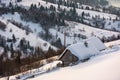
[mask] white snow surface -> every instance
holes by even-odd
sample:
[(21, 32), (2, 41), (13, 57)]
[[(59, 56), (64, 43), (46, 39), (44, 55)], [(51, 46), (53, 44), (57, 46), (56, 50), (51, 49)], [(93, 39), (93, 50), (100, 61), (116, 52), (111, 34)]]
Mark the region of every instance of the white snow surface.
[(87, 42), (89, 43), (87, 44), (94, 45), (96, 49), (100, 51), (107, 48), (106, 47), (104, 44), (99, 38), (95, 37), (91, 37), (91, 38), (84, 40)]
[(120, 59), (120, 50), (119, 50), (115, 52), (112, 52), (109, 54), (100, 55), (96, 57), (94, 57), (90, 60), (88, 62), (82, 63), (79, 64), (75, 66), (71, 66), (64, 68), (62, 68), (58, 70), (48, 73), (46, 73), (42, 75), (38, 76), (34, 78), (29, 79), (32, 80), (120, 80), (120, 61), (119, 63)]
[(106, 47), (111, 47), (116, 45), (120, 45), (120, 40), (117, 40), (113, 41), (105, 43)]

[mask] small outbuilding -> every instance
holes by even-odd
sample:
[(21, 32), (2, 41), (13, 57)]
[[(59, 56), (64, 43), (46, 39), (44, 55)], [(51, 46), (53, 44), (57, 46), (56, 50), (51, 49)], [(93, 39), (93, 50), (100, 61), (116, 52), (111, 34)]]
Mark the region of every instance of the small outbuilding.
[(90, 38), (75, 44), (68, 46), (61, 55), (60, 54), (59, 60), (61, 60), (63, 64), (63, 66), (69, 66), (70, 64), (74, 64), (80, 61), (83, 61), (81, 62), (88, 60), (91, 56), (95, 55), (100, 54), (100, 51), (104, 50), (106, 47), (102, 41), (96, 37), (92, 37)]

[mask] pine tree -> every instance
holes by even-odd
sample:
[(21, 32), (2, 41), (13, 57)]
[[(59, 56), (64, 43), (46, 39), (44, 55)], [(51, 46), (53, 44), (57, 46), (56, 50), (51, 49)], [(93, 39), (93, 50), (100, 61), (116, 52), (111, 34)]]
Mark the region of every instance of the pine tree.
[(9, 8), (12, 8), (13, 6), (11, 2), (9, 4)]
[(23, 0), (17, 0), (17, 2), (21, 2)]
[(58, 11), (60, 8), (60, 4), (58, 2)]
[(10, 48), (12, 54), (14, 51), (13, 47), (13, 43), (11, 43)]
[(45, 8), (41, 5), (40, 9), (38, 10), (41, 11), (45, 10)]
[(16, 58), (16, 60), (15, 60), (18, 65), (18, 67), (21, 63), (21, 58), (20, 60), (21, 54), (21, 53), (18, 49), (17, 54), (18, 54)]
[(14, 14), (15, 10), (13, 6), (11, 9), (11, 13)]
[(40, 2), (39, 1), (38, 6), (40, 6)]
[(12, 35), (13, 41), (14, 42), (16, 42), (16, 39), (14, 34)]
[(84, 43), (84, 44), (87, 48), (88, 46), (88, 44), (86, 40)]
[(33, 5), (32, 3), (29, 9), (29, 10), (33, 10)]

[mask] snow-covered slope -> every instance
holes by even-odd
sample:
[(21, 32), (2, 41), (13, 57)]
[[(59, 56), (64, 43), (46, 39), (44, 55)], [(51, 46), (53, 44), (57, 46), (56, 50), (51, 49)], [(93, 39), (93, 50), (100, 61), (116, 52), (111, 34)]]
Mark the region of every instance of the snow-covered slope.
[(29, 26), (29, 27), (32, 31), (34, 34), (35, 35), (37, 36), (37, 32), (38, 33), (42, 31), (44, 32), (44, 31), (41, 26), (41, 25), (36, 23), (30, 22), (28, 22), (21, 20), (19, 12), (18, 14), (16, 11), (14, 15), (13, 15), (9, 13), (10, 14), (5, 14), (1, 16), (6, 20), (15, 20), (15, 21), (23, 24), (24, 25)]
[[(1, 35), (7, 38), (12, 38), (13, 33), (14, 34), (17, 40), (16, 45), (17, 47), (19, 42), (22, 38), (24, 38), (31, 43), (30, 44), (30, 45), (35, 47), (39, 46), (44, 50), (48, 50), (49, 46), (52, 46), (47, 42), (45, 41), (40, 38), (35, 34), (30, 32), (27, 36), (26, 33), (26, 31), (20, 28), (19, 28), (6, 20), (7, 19), (3, 19), (3, 17), (0, 17), (0, 21), (5, 22), (3, 23), (7, 24), (7, 26), (5, 30), (5, 31), (0, 30), (0, 35)], [(44, 46), (45, 42), (47, 44), (48, 45)], [(52, 48), (57, 49), (55, 47)], [(33, 23), (32, 25), (34, 25)]]
[[(111, 29), (112, 26), (114, 28), (115, 26), (115, 29), (118, 23), (117, 22), (113, 23), (109, 28), (109, 25), (107, 23), (112, 21), (114, 19), (116, 19), (117, 15), (111, 14), (100, 12), (90, 10), (78, 9), (76, 7), (76, 13), (77, 11), (78, 15), (82, 15), (83, 11), (86, 15), (87, 14), (89, 13), (89, 16), (85, 17), (88, 19), (92, 19), (94, 17), (95, 19), (97, 15), (97, 18), (101, 18), (102, 19), (103, 18), (107, 20), (110, 19), (112, 20), (110, 21), (106, 21), (105, 28), (107, 29)], [(56, 11), (58, 7), (58, 6), (59, 5), (55, 4), (43, 1), (44, 0), (22, 0), (22, 1), (17, 3), (18, 5), (25, 8), (29, 8), (31, 5), (32, 4), (36, 4), (36, 6), (40, 7), (42, 5), (45, 7), (50, 7), (52, 5), (56, 7)], [(5, 0), (6, 1), (3, 0), (3, 2), (7, 4), (11, 1), (12, 1), (13, 4), (15, 4), (15, 0)], [(61, 5), (62, 10), (63, 9), (70, 10), (71, 8), (72, 7), (68, 7)], [(87, 21), (88, 23), (92, 23), (88, 20)], [(40, 6), (39, 4), (40, 2)], [(120, 31), (119, 29), (118, 31)]]
[[(119, 47), (114, 46), (113, 49), (106, 50), (100, 53), (103, 53), (96, 57), (91, 58), (91, 60), (87, 62), (78, 64), (78, 65), (60, 69), (50, 73), (46, 73), (45, 75), (41, 75), (31, 79), (38, 80), (54, 80), (58, 79), (63, 80), (69, 79), (67, 80), (80, 80), (78, 79), (87, 80), (119, 80), (120, 78), (119, 76), (120, 72), (120, 68), (119, 70), (120, 64), (118, 61), (120, 61), (120, 49), (118, 52)], [(22, 38), (25, 38), (25, 40), (29, 41), (31, 46), (35, 46), (34, 47), (38, 46), (44, 50), (47, 51), (50, 46), (56, 50), (57, 49), (48, 42), (40, 38), (39, 33), (44, 31), (39, 23), (27, 22), (21, 20), (20, 15), (18, 12), (15, 12), (15, 14), (5, 14), (0, 17), (0, 21), (5, 23), (7, 26), (5, 30), (6, 31), (0, 30), (0, 35), (4, 36), (6, 39), (9, 38), (11, 39), (13, 34), (14, 34), (17, 40), (13, 46), (14, 46), (14, 49), (17, 48), (17, 47), (19, 43)], [(60, 38), (63, 45), (64, 45), (64, 33), (66, 33), (66, 45), (68, 45), (76, 43), (83, 40), (83, 38), (88, 38), (92, 36), (95, 36), (101, 38), (106, 37), (104, 38), (109, 38), (113, 37), (113, 34), (115, 37), (120, 34), (117, 32), (109, 31), (92, 27), (85, 24), (69, 21), (66, 21), (64, 22), (68, 24), (68, 26), (53, 26), (53, 28), (50, 28), (49, 31), (52, 35), (53, 37), (57, 39)], [(86, 20), (85, 22), (91, 23), (90, 25), (92, 24), (92, 20), (94, 22), (92, 18), (97, 16), (97, 18), (100, 18), (100, 21), (105, 19), (106, 23), (105, 24), (105, 29), (110, 29), (110, 30), (114, 28), (120, 31), (119, 25), (120, 26), (119, 21), (113, 21), (116, 19), (117, 15), (110, 14), (106, 13), (88, 10), (78, 9), (76, 9), (77, 13), (81, 16), (83, 12), (88, 13), (91, 15), (87, 17), (85, 15)], [(56, 11), (57, 11), (58, 5), (40, 0), (22, 0), (22, 2), (16, 3), (20, 6), (26, 8), (28, 8), (32, 5), (30, 4), (35, 4), (39, 7), (41, 7), (37, 4), (43, 5), (45, 7), (50, 7), (50, 5), (52, 5), (56, 7)], [(8, 21), (8, 19), (11, 20), (13, 20), (24, 25), (28, 27), (32, 30), (27, 36), (26, 34), (26, 30), (24, 30), (15, 25)], [(1, 0), (4, 1), (1, 3), (7, 3), (5, 4), (9, 5), (9, 2), (12, 1), (12, 3), (15, 3), (15, 0)], [(60, 6), (63, 9), (70, 10), (71, 8), (72, 7)], [(0, 56), (3, 51), (3, 49), (4, 48), (0, 47)], [(108, 46), (112, 44), (112, 43), (106, 43)], [(113, 44), (120, 42), (118, 41), (114, 42), (113, 43)], [(112, 54), (107, 54), (104, 53), (110, 53)], [(82, 48), (83, 48), (83, 46), (79, 46)], [(91, 53), (93, 49), (91, 49)], [(95, 53), (97, 54), (97, 50)], [(106, 54), (104, 56), (102, 54)], [(66, 76), (66, 74), (68, 75), (70, 76)], [(48, 67), (47, 65), (45, 68)]]
[(75, 66), (72, 66), (60, 69), (49, 73), (45, 73), (44, 75), (37, 76), (34, 78), (29, 79), (32, 80), (57, 80), (55, 79), (62, 80), (120, 80), (120, 75), (119, 77), (120, 72), (120, 68), (119, 70), (120, 64), (120, 49), (119, 51), (113, 52), (109, 54), (102, 55), (96, 56), (98, 57), (93, 57), (90, 61), (83, 63), (81, 63)]
[[(102, 38), (104, 36), (107, 38), (113, 36), (113, 35), (117, 36), (119, 34), (118, 32), (114, 32), (100, 29), (91, 27), (83, 24), (74, 22), (67, 21), (65, 22), (69, 25), (67, 27), (61, 26), (60, 27), (56, 26), (56, 28), (52, 28), (49, 30), (51, 34), (55, 37), (57, 34), (57, 38), (60, 38), (62, 42), (63, 45), (64, 43), (64, 33), (65, 31), (67, 35), (66, 36), (66, 43), (67, 45), (75, 43), (80, 41), (81, 39), (81, 38), (77, 36), (80, 34), (85, 35), (87, 37), (96, 36)], [(41, 25), (37, 23), (30, 22), (26, 22), (22, 20), (21, 21), (20, 14), (16, 12), (14, 15), (10, 14), (5, 14), (1, 16), (6, 20), (15, 20), (15, 21), (23, 24), (24, 25), (30, 26), (28, 27), (34, 32), (32, 33), (36, 36), (38, 36), (38, 35), (41, 31), (44, 32), (44, 30), (43, 30)], [(58, 30), (59, 27), (59, 32)]]
[[(78, 42), (84, 38), (88, 38), (92, 36), (97, 36), (95, 37), (104, 38), (102, 37), (108, 38), (114, 35), (115, 36), (116, 36), (120, 33), (116, 32), (114, 32), (100, 29), (96, 28), (94, 28), (90, 26), (83, 24), (70, 21), (66, 21), (66, 22), (68, 25), (67, 27), (63, 26), (58, 27), (57, 25), (56, 28), (52, 28), (49, 30), (52, 35), (53, 36), (61, 39), (62, 44), (64, 45), (64, 34), (66, 31), (66, 45), (68, 45)], [(7, 21), (9, 18), (9, 20), (13, 20), (17, 22), (22, 23), (24, 25), (29, 26), (29, 27), (32, 31), (34, 33), (30, 33), (28, 36), (30, 37), (24, 36), (25, 35), (25, 31), (24, 30), (20, 30), (22, 34), (17, 33), (16, 29), (15, 31), (14, 29), (13, 31), (15, 35), (15, 36), (19, 36), (20, 38), (27, 37), (26, 40), (30, 41), (31, 42), (30, 44), (34, 46), (36, 45), (41, 47), (43, 46), (45, 42), (43, 43), (39, 43), (42, 41), (37, 39), (39, 39), (38, 35), (39, 37), (40, 32), (44, 32), (44, 30), (43, 30), (41, 25), (39, 23), (27, 22), (26, 22), (22, 20), (21, 21), (20, 14), (17, 12), (16, 11), (14, 15), (10, 14), (6, 14), (2, 15), (1, 20), (3, 19)], [(89, 24), (89, 19), (93, 19), (91, 18), (99, 15), (99, 18), (103, 18), (103, 16), (106, 20), (105, 28), (107, 29), (111, 29), (114, 28), (118, 30), (120, 30), (119, 27), (116, 26), (119, 25), (119, 22), (120, 21), (112, 23), (113, 19), (116, 19), (116, 15), (105, 13), (95, 11), (79, 9), (76, 9), (76, 10), (79, 16), (80, 14), (81, 16), (82, 12), (89, 13), (90, 15), (88, 21)], [(39, 0), (22, 0), (21, 2), (17, 3), (19, 6), (28, 7), (32, 6), (30, 5), (32, 4), (36, 4), (39, 8), (41, 4), (42, 5), (45, 7), (50, 7), (50, 5), (52, 5), (56, 7), (56, 11), (58, 7), (58, 5), (56, 4), (51, 3), (47, 2), (47, 4), (45, 1)], [(8, 2), (12, 1), (12, 3), (15, 3), (15, 0), (6, 0), (5, 1), (3, 0), (4, 3), (10, 3)], [(62, 6), (61, 4), (61, 8), (63, 9), (66, 8), (64, 9), (69, 10), (72, 8), (70, 7)], [(8, 34), (10, 29), (12, 25), (10, 24), (11, 25), (7, 24), (10, 26), (6, 34)], [(43, 49), (47, 50), (50, 44), (46, 46), (48, 47)], [(107, 19), (111, 18), (111, 21), (107, 20)], [(111, 23), (111, 25), (107, 25), (109, 24), (110, 21)], [(5, 35), (6, 37), (6, 35), (1, 32), (1, 34)], [(11, 34), (8, 35), (12, 36), (12, 32)], [(58, 32), (59, 27), (60, 29)], [(41, 3), (40, 4), (40, 5), (37, 4)], [(37, 41), (37, 42), (34, 41), (38, 40)], [(81, 37), (82, 35), (82, 39)], [(31, 38), (32, 36), (32, 40)]]
[(105, 26), (105, 28), (111, 30), (120, 31), (120, 21), (111, 21), (107, 20)]
[[(38, 7), (39, 1), (41, 6), (42, 5), (45, 7), (50, 7), (50, 5), (52, 5), (56, 7), (57, 9), (58, 7), (58, 5), (56, 4), (51, 3), (47, 2), (47, 5), (45, 1), (39, 0), (21, 0), (23, 1), (17, 4), (21, 6), (30, 7), (32, 3), (33, 4), (36, 4)], [(78, 15), (82, 15), (80, 14), (84, 11), (86, 13), (90, 13), (90, 17), (94, 16), (95, 18), (96, 15), (100, 15), (100, 18), (104, 18), (103, 17), (107, 19), (108, 17), (108, 20), (111, 16), (111, 19), (115, 19), (116, 17), (116, 15), (105, 13), (95, 11), (87, 10), (80, 9), (76, 9), (78, 14)], [(72, 8), (71, 7), (61, 6), (62, 9), (66, 8), (64, 9), (68, 10)]]
[(100, 29), (91, 27), (80, 23), (72, 22), (68, 22), (69, 26), (67, 27), (62, 27), (61, 25), (59, 32), (57, 28), (55, 29), (50, 29), (50, 31), (55, 37), (57, 33), (58, 37), (59, 38), (60, 38), (62, 42), (63, 45), (64, 43), (64, 34), (66, 31), (66, 43), (67, 45), (75, 43), (80, 41), (81, 39), (82, 38), (78, 37), (80, 33), (81, 34), (84, 35), (89, 38), (89, 37), (94, 36), (101, 38), (103, 37), (103, 36), (107, 38), (112, 36), (113, 35), (117, 36), (119, 33), (118, 32), (114, 32)]
[[(120, 31), (119, 26), (120, 21), (112, 21), (115, 20), (117, 17), (119, 19), (117, 15), (107, 13), (94, 11), (90, 10), (88, 10), (80, 9), (76, 8), (76, 11), (79, 16), (81, 16), (84, 11), (84, 14), (89, 14), (89, 16), (85, 16), (86, 19), (88, 19), (88, 20), (84, 20), (85, 22), (89, 24), (89, 22), (92, 26), (96, 26), (93, 24), (94, 20), (93, 18), (98, 19), (98, 21), (103, 22), (101, 23), (105, 24), (104, 29), (108, 29), (112, 30), (116, 29), (116, 31)], [(36, 4), (39, 8), (41, 4), (42, 5), (45, 7), (50, 7), (52, 5), (56, 7), (56, 11), (58, 7), (58, 5), (56, 4), (51, 3), (47, 2), (47, 4), (45, 1), (39, 0), (34, 0), (36, 1), (32, 0), (23, 0), (22, 2), (18, 3), (19, 6), (23, 6), (27, 8), (28, 8), (32, 5), (30, 4)], [(67, 7), (62, 5), (59, 7), (62, 9), (66, 9), (68, 12), (71, 8), (72, 7)], [(40, 4), (40, 5), (37, 4), (41, 3)], [(101, 20), (104, 19), (106, 20)], [(112, 20), (109, 20), (110, 19)], [(110, 23), (112, 24), (109, 24)]]

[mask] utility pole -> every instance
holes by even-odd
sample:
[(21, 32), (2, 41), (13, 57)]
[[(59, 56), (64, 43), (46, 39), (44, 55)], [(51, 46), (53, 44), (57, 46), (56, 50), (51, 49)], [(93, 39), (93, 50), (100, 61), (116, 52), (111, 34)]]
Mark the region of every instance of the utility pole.
[(64, 33), (64, 50), (66, 47), (66, 30)]
[(8, 80), (9, 80), (9, 75), (7, 79)]

